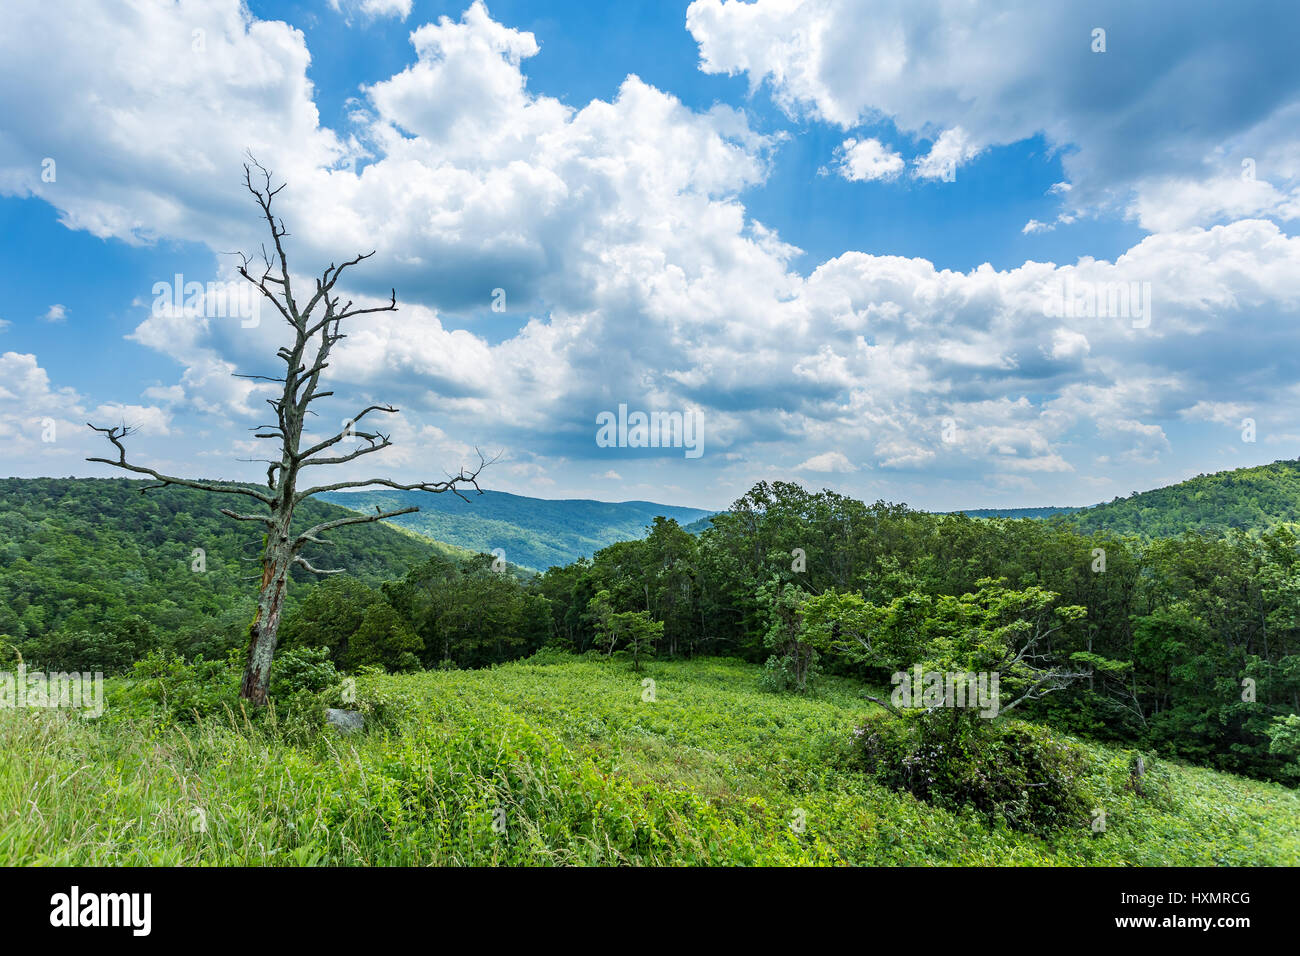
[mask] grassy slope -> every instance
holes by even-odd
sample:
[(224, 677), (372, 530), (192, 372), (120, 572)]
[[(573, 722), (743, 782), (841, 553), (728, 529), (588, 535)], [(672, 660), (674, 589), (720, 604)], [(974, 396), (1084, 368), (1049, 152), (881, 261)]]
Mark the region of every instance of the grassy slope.
[[(855, 682), (835, 680), (810, 700), (767, 694), (756, 689), (757, 668), (727, 660), (651, 663), (640, 676), (621, 663), (569, 658), (553, 664), (516, 663), (492, 670), (362, 678), (361, 694), (407, 695), (419, 704), (399, 733), (372, 732), (342, 742), (328, 735), (305, 748), (292, 748), (260, 732), (212, 725), (157, 731), (106, 717), (96, 726), (46, 713), (0, 712), (0, 864), (162, 864), (207, 863), (342, 864), (556, 863), (745, 864), (1300, 864), (1300, 794), (1284, 787), (1157, 761), (1148, 776), (1150, 797), (1139, 798), (1126, 788), (1127, 754), (1088, 745), (1099, 766), (1089, 783), (1107, 818), (1107, 832), (1094, 837), (1085, 825), (1048, 841), (984, 825), (885, 790), (860, 774), (836, 768), (838, 752), (867, 707)], [(657, 701), (642, 702), (642, 678), (655, 679)], [(505, 808), (505, 835), (493, 831), (494, 808)], [(802, 835), (790, 828), (798, 810), (807, 820)], [(206, 832), (197, 832), (198, 807), (206, 813)]]
[(703, 510), (638, 501), (546, 500), (490, 491), (463, 500), (451, 494), (378, 490), (325, 495), (323, 499), (362, 512), (372, 512), (376, 505), (386, 509), (416, 504), (421, 512), (392, 519), (393, 524), (477, 552), (490, 553), (497, 548), (505, 549), (506, 560), (523, 568), (541, 570), (590, 556), (608, 544), (642, 537), (655, 516), (672, 517), (684, 525), (710, 513)]

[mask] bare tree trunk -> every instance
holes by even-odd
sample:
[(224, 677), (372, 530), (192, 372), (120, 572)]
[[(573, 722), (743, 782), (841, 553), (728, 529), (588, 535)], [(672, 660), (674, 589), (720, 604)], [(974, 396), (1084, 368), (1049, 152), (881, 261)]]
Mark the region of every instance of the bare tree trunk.
[(269, 535), (263, 559), (263, 572), (257, 609), (249, 629), (249, 642), (245, 672), (241, 686), (241, 697), (257, 704), (266, 704), (269, 687), (271, 665), (278, 642), (278, 630), (287, 588), (289, 569), (293, 560), (286, 530), (281, 536)]

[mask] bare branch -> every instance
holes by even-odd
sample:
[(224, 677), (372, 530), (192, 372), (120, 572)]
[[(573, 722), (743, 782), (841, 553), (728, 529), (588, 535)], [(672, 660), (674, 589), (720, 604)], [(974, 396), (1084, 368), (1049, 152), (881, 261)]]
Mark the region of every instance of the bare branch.
[(895, 715), (901, 715), (901, 713), (889, 700), (878, 698), (869, 694), (863, 693), (861, 696), (867, 700), (880, 706), (888, 710)]
[(330, 575), (344, 573), (345, 569), (318, 569), (314, 567), (304, 558), (300, 555), (296, 555), (294, 559), (295, 563), (303, 567), (308, 571), (314, 574), (321, 575)]
[(368, 253), (360, 254), (336, 267), (333, 263), (326, 269), (321, 279), (317, 280), (317, 290), (301, 313), (305, 321), (320, 301), (324, 300), (327, 306), (326, 318), (308, 330), (308, 335), (313, 334), (322, 327), (326, 321), (330, 321), (331, 312), (329, 294), (345, 270), (375, 255), (375, 249)]
[(345, 455), (318, 458), (299, 462), (302, 467), (317, 465), (339, 464), (354, 460), (364, 455), (380, 451), (392, 446), (390, 436), (366, 433), (356, 433), (358, 437), (364, 438), (372, 443), (360, 447)]
[(289, 310), (294, 310), (287, 257), (281, 239), (287, 235), (282, 219), (278, 222), (272, 211), (273, 198), (285, 187), (285, 183), (273, 188), (270, 171), (259, 162), (249, 153), (251, 165), (261, 171), (264, 182), (260, 188), (253, 184), (250, 164), (244, 165), (246, 187), (257, 201), (269, 226), (279, 262), (280, 273), (279, 282), (283, 289), (285, 303), (290, 309), (286, 310), (265, 286), (265, 280), (269, 273), (269, 261), (267, 274), (260, 280), (253, 280), (242, 265), (239, 271), (242, 275), (259, 286), (267, 297), (275, 303), (287, 320), (297, 328), (302, 328), (302, 323), (296, 312), (291, 315)]
[(479, 452), (479, 464), (472, 472), (466, 473), (463, 467), (458, 474), (440, 482), (420, 482), (409, 484), (404, 484), (381, 478), (353, 481), (345, 481), (313, 487), (296, 494), (294, 499), (295, 503), (319, 493), (355, 488), (378, 486), (405, 491), (426, 491), (432, 493), (441, 493), (450, 491), (465, 500), (469, 500), (460, 492), (460, 485), (471, 485), (477, 493), (482, 494), (482, 490), (478, 485), (478, 477), (484, 467), (496, 460), (486, 461)]
[[(322, 441), (299, 453), (296, 460), (309, 464), (322, 463), (305, 461), (311, 456), (332, 446), (348, 436), (348, 432), (344, 430), (328, 439)], [(349, 420), (354, 425), (371, 411), (380, 411), (391, 414), (395, 414), (400, 410), (390, 405), (370, 405)], [(371, 438), (370, 433), (358, 433), (354, 431), (352, 435), (365, 438)]]
[(1008, 705), (999, 705), (999, 713), (1005, 713), (1011, 710), (1026, 700), (1037, 700), (1054, 690), (1062, 689), (1074, 680), (1086, 677), (1086, 673), (1074, 673), (1062, 671), (1051, 671), (1046, 673), (1036, 681), (1017, 699)]
[(380, 511), (373, 515), (365, 515), (359, 514), (337, 519), (319, 524), (300, 534), (294, 539), (292, 547), (296, 551), (322, 533), (337, 528), (355, 524), (369, 523), (400, 515), (416, 512), (420, 509), (416, 506), (410, 506), (398, 510), (386, 512)]
[(261, 522), (265, 524), (269, 528), (274, 528), (274, 522), (270, 515), (258, 515), (240, 514), (228, 509), (221, 509), (220, 513), (235, 520)]
[(242, 378), (263, 380), (273, 382), (283, 383), (285, 379), (281, 377), (271, 377), (257, 374), (235, 373), (231, 373), (233, 377), (238, 377)]
[(163, 484), (155, 486), (147, 486), (141, 489), (142, 494), (148, 490), (174, 485), (212, 492), (243, 495), (254, 498), (270, 506), (273, 499), (268, 495), (253, 489), (231, 484), (197, 481), (164, 475), (150, 468), (129, 464), (126, 460), (126, 451), (121, 441), (136, 430), (125, 425), (103, 428), (87, 423), (88, 427), (105, 435), (118, 451), (120, 457), (116, 460), (95, 457), (87, 458), (89, 462), (103, 463), (154, 478)]
[(337, 316), (338, 321), (358, 315), (389, 311), (398, 311), (395, 298), (395, 289), (391, 290), (390, 303), (384, 306), (361, 309), (350, 309), (351, 303), (349, 302)]

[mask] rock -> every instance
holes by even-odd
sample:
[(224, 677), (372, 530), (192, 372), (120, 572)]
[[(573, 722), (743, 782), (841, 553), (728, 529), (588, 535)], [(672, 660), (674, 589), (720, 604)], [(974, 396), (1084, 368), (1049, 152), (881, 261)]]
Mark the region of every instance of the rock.
[(363, 727), (363, 717), (361, 712), (330, 708), (326, 714), (327, 724), (335, 728), (339, 733), (348, 734), (360, 731)]

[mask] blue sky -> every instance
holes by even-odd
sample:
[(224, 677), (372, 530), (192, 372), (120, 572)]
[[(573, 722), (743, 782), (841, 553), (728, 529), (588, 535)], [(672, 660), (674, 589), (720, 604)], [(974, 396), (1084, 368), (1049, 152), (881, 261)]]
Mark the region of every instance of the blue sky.
[[(1300, 70), (1288, 45), (1300, 14), (1264, 4), (1052, 5), (783, 0), (618, 3), (156, 0), (90, 1), (75, 23), (41, 3), (19, 0), (0, 48), (0, 244), (0, 421), (11, 475), (109, 474), (83, 458), (103, 452), (83, 422), (136, 424), (132, 458), (167, 472), (249, 479), (264, 391), (231, 371), (267, 373), (282, 332), (265, 314), (254, 327), (212, 309), (159, 306), (156, 283), (233, 284), (231, 249), (255, 250), (263, 239), (239, 169), (247, 148), (283, 177), (292, 268), (306, 280), (335, 259), (376, 248), (346, 291), (361, 300), (397, 289), (401, 312), (358, 323), (336, 362), (334, 419), (375, 400), (397, 403), (393, 449), (367, 459), (365, 475), (438, 479), (481, 450), (498, 457), (485, 484), (514, 493), (723, 507), (758, 480), (786, 480), (935, 509), (1091, 503), (1205, 472), (1297, 456), (1296, 320), (1300, 299)], [(597, 416), (620, 408), (693, 416), (703, 453), (597, 441)], [(1103, 305), (1055, 312), (1045, 304), (1067, 288)]]

